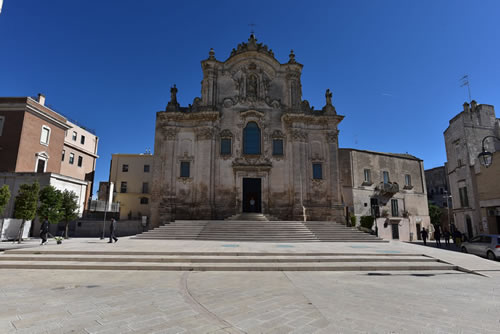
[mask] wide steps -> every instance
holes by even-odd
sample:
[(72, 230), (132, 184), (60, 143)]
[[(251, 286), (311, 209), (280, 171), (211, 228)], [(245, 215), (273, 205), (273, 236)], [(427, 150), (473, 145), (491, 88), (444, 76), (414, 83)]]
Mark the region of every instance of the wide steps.
[(324, 253), (299, 253), (287, 252), (265, 253), (243, 252), (150, 252), (128, 251), (75, 251), (31, 250), (10, 250), (0, 255), (0, 269), (7, 269), (96, 270), (133, 270), (156, 271), (400, 271), (459, 270), (456, 266), (441, 262), (436, 259), (418, 254), (414, 254)]
[[(173, 223), (161, 226), (153, 230), (137, 235), (135, 239), (198, 240), (225, 241), (283, 242), (381, 242), (382, 240), (366, 233), (331, 222), (273, 221), (263, 221), (266, 215), (258, 214), (244, 214), (235, 216), (246, 220), (204, 221), (177, 221)], [(260, 220), (249, 220), (253, 217)]]

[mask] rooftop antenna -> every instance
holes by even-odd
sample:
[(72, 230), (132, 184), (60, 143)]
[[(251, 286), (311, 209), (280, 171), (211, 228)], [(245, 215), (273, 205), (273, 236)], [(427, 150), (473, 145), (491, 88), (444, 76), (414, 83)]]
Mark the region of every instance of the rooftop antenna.
[(462, 87), (467, 86), (468, 92), (469, 102), (472, 102), (471, 97), (470, 86), (469, 77), (467, 74), (463, 76), (459, 81), (461, 81), (462, 84), (459, 86)]
[(256, 25), (257, 24), (251, 23), (247, 25), (251, 27), (250, 34), (251, 32), (251, 36), (252, 35), (256, 34), (255, 33), (254, 29)]

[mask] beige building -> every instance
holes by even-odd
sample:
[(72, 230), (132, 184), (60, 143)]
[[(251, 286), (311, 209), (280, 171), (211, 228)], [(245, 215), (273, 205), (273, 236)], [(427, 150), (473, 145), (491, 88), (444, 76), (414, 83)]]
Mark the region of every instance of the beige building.
[[(476, 176), (481, 170), (478, 155), (482, 149), (482, 140), (487, 136), (495, 136), (500, 137), (500, 120), (496, 118), (493, 105), (477, 104), (475, 100), (470, 103), (464, 103), (462, 111), (449, 121), (449, 126), (444, 132), (447, 160), (449, 184), (452, 198), (454, 219), (455, 225), (462, 233), (466, 233), (469, 239), (477, 234), (490, 232), (488, 224), (483, 224), (479, 195), (480, 190)], [(485, 141), (486, 149), (490, 152), (500, 151), (500, 142), (491, 138)], [(500, 178), (494, 178), (489, 181), (496, 185), (500, 184)]]
[[(150, 154), (113, 154), (110, 169), (110, 177), (109, 182), (114, 183), (114, 189), (113, 202), (119, 202), (120, 206), (120, 220), (131, 219), (139, 219), (143, 216), (151, 217), (150, 208), (151, 200), (153, 156)], [(103, 185), (104, 190), (107, 185)]]
[(350, 215), (355, 214), (358, 225), (362, 216), (372, 216), (377, 218), (373, 228), (378, 230), (378, 235), (385, 239), (396, 239), (407, 241), (420, 239), (420, 232), (423, 227), (430, 228), (430, 222), (423, 166), (423, 161), (413, 156), (406, 154), (394, 154), (352, 149), (341, 149), (339, 151), (340, 169), (343, 199)]
[(338, 115), (332, 103), (332, 95), (329, 90), (317, 93), (326, 97), (326, 105), (320, 110), (313, 109), (307, 100), (302, 99), (301, 73), (303, 65), (297, 62), (292, 51), (287, 62), (281, 63), (276, 59), (272, 50), (259, 42), (252, 33), (247, 43), (241, 43), (231, 51), (230, 56), (225, 60), (216, 59), (214, 50), (210, 50), (208, 58), (201, 62), (203, 74), (201, 86), (201, 97), (195, 97), (192, 104), (182, 108), (177, 101), (177, 87), (172, 87), (170, 101), (164, 110), (157, 113), (156, 124), (151, 212), (153, 227), (174, 219), (222, 219), (248, 212), (271, 215), (282, 220), (303, 220), (305, 215), (309, 220), (340, 220), (343, 216), (343, 208), (340, 196), (340, 180), (338, 170), (338, 125), (344, 117)]
[(493, 154), (493, 164), (488, 168), (481, 166), (479, 171), (476, 175), (476, 182), (478, 190), (478, 196), (481, 219), (481, 224), (483, 225), (483, 229), (489, 233), (496, 234), (500, 234), (500, 151), (498, 151)]

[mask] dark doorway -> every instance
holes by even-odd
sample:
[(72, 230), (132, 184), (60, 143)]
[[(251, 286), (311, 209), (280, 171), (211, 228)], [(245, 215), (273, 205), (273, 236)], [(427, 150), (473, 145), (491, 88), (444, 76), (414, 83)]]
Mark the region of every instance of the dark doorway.
[(416, 226), (417, 240), (421, 240), (421, 224), (417, 223)]
[(399, 224), (397, 223), (395, 224), (391, 224), (392, 230), (392, 239), (399, 239)]
[(467, 236), (470, 240), (473, 236), (473, 233), (472, 224), (470, 216), (467, 215), (466, 217), (467, 233), (468, 234)]
[(243, 212), (254, 212), (261, 213), (261, 178), (243, 178)]
[(370, 201), (371, 208), (371, 212), (372, 216), (376, 218), (380, 217), (380, 214), (378, 200), (377, 198), (371, 198)]

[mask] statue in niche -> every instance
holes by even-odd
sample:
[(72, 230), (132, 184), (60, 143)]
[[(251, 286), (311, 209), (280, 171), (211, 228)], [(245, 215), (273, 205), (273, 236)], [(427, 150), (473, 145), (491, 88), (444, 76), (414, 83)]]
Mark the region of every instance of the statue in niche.
[(258, 81), (256, 76), (252, 74), (252, 75), (249, 76), (247, 80), (247, 97), (251, 97), (256, 98), (257, 96)]
[(327, 105), (331, 106), (332, 104), (332, 94), (330, 90), (331, 89), (327, 89), (325, 94), (326, 100), (326, 105)]

